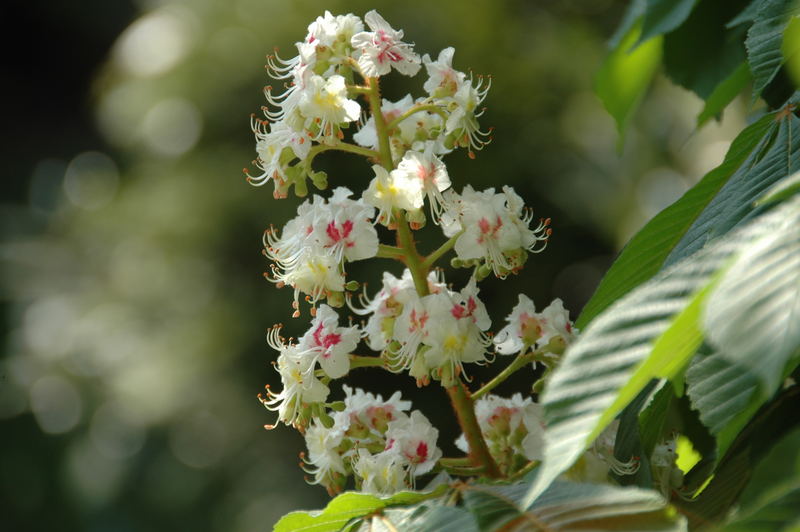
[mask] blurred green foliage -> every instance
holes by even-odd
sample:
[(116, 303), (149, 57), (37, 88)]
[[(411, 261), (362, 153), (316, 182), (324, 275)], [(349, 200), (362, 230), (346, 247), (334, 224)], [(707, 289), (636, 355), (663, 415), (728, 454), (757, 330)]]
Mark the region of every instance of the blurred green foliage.
[[(576, 317), (617, 249), (636, 229), (720, 161), (733, 132), (743, 124), (741, 105), (726, 114), (726, 121), (693, 134), (694, 118), (702, 104), (690, 94), (660, 81), (648, 97), (650, 113), (630, 122), (625, 152), (616, 155), (614, 123), (591, 92), (592, 80), (606, 51), (604, 42), (621, 16), (618, 2), (544, 1), (407, 2), (234, 0), (142, 1), (139, 15), (119, 37), (97, 77), (90, 97), (101, 149), (59, 158), (59, 147), (76, 144), (67, 132), (35, 149), (38, 163), (14, 177), (26, 184), (29, 202), (5, 204), (0, 279), (7, 320), (4, 355), (0, 363), (0, 413), (4, 437), (0, 449), (0, 505), (7, 530), (140, 530), (263, 531), (289, 510), (324, 506), (325, 490), (305, 484), (297, 464), (303, 438), (291, 430), (264, 431), (261, 426), (275, 420), (255, 399), (265, 383), (277, 384), (264, 331), (274, 323), (289, 321), (289, 290), (279, 291), (259, 276), (268, 265), (259, 253), (261, 232), (270, 224), (281, 225), (294, 213), (298, 199), (275, 201), (269, 188), (250, 188), (240, 172), (256, 156), (247, 118), (263, 105), (264, 56), (275, 47), (287, 58), (308, 24), (325, 10), (362, 14), (375, 7), (424, 54), (454, 45), (456, 68), (494, 77), (482, 124), (495, 127), (494, 142), (473, 161), (458, 153), (445, 160), (458, 188), (468, 181), (477, 188), (512, 184), (539, 216), (553, 218), (554, 236), (548, 250), (532, 259), (521, 275), (502, 284), (488, 280), (483, 291), (495, 323), (500, 323), (522, 290), (542, 307), (558, 295)], [(332, 185), (361, 186), (370, 178), (368, 163), (344, 154), (319, 157)], [(439, 389), (413, 390), (412, 383), (395, 379), (437, 425), (452, 429), (442, 438), (446, 453), (456, 433)], [(388, 378), (362, 370), (352, 382), (379, 394)], [(393, 75), (384, 96), (397, 100), (413, 87)], [(353, 268), (353, 278), (379, 280), (379, 272)], [(100, 31), (102, 18), (75, 28), (71, 31)], [(302, 323), (286, 323), (289, 335), (302, 332)]]

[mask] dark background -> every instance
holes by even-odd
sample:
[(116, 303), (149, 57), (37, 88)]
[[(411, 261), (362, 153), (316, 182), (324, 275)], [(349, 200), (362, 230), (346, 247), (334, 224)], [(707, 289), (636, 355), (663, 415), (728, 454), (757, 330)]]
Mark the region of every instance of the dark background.
[[(250, 0), (246, 1), (4, 1), (1, 11), (3, 117), (0, 276), (3, 354), (0, 363), (0, 512), (4, 530), (214, 530), (237, 531), (265, 530), (288, 510), (324, 506), (325, 490), (305, 484), (297, 464), (303, 438), (284, 426), (267, 433), (262, 426), (275, 420), (254, 398), (266, 382), (279, 385), (264, 331), (275, 322), (287, 322), (287, 334), (302, 333), (307, 321), (289, 319), (290, 290), (278, 291), (260, 276), (268, 266), (260, 253), (261, 231), (271, 223), (280, 226), (292, 216), (299, 200), (273, 201), (270, 187), (251, 188), (240, 174), (255, 156), (248, 116), (263, 104), (264, 56), (276, 45), (287, 58), (311, 21), (324, 11), (364, 13), (374, 7), (423, 54), (454, 45), (456, 68), (494, 76), (482, 125), (495, 126), (494, 141), (472, 162), (460, 151), (444, 159), (457, 188), (512, 185), (539, 217), (551, 217), (554, 235), (546, 252), (531, 257), (523, 273), (504, 282), (490, 278), (480, 286), (497, 331), (521, 291), (532, 297), (539, 309), (560, 296), (575, 318), (620, 247), (644, 222), (719, 162), (744, 113), (729, 112), (725, 122), (693, 133), (693, 121), (700, 105), (694, 97), (660, 79), (644, 104), (649, 111), (633, 122), (623, 153), (617, 154), (615, 126), (591, 92), (592, 79), (624, 5), (613, 1), (341, 2)], [(418, 391), (409, 379), (360, 369), (348, 382), (387, 396), (398, 387), (440, 427), (440, 445), (451, 454), (457, 433), (444, 395), (435, 385)], [(319, 158), (334, 184), (363, 189), (369, 176), (368, 164), (349, 155)], [(392, 100), (421, 89), (422, 79), (412, 80), (389, 75), (384, 95)], [(395, 264), (371, 262), (351, 269), (352, 276), (378, 284), (377, 263), (399, 273)], [(501, 393), (528, 390), (533, 375), (523, 370)], [(434, 230), (421, 236), (423, 250), (436, 246)], [(465, 272), (449, 273), (448, 279), (460, 287)], [(480, 382), (497, 369), (475, 373)]]

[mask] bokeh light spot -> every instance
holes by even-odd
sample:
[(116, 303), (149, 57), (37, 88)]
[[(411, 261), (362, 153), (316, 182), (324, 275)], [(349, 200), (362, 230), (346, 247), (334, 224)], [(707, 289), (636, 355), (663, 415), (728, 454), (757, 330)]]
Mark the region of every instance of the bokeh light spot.
[(116, 164), (105, 154), (98, 152), (84, 152), (75, 157), (69, 164), (65, 173), (63, 186), (68, 200), (77, 207), (89, 210), (96, 210), (108, 204), (113, 198), (118, 187), (119, 173)]

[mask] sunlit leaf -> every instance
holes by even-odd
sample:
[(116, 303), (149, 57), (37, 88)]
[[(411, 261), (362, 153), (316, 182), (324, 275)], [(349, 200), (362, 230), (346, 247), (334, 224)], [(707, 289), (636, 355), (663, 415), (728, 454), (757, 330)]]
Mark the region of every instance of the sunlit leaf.
[(661, 37), (654, 38), (638, 46), (635, 46), (641, 32), (641, 25), (635, 25), (611, 52), (606, 59), (598, 72), (595, 83), (595, 90), (609, 113), (615, 119), (619, 136), (618, 147), (622, 146), (627, 125), (632, 114), (640, 102), (658, 68), (661, 57)]
[(347, 492), (332, 499), (325, 509), (320, 511), (300, 511), (289, 513), (279, 520), (273, 530), (277, 532), (293, 532), (297, 531), (312, 532), (322, 532), (339, 530), (352, 519), (364, 516), (387, 507), (402, 505), (411, 505), (441, 495), (448, 489), (448, 485), (441, 485), (431, 492), (402, 492), (389, 497), (379, 497), (363, 493)]
[[(591, 323), (578, 340), (568, 350), (544, 391), (541, 401), (545, 408), (546, 426), (544, 459), (537, 478), (528, 496), (533, 501), (562, 472), (572, 465), (594, 438), (625, 404), (620, 398), (625, 394), (631, 398), (647, 383), (640, 375), (667, 376), (677, 370), (696, 347), (698, 332), (691, 330), (697, 326), (705, 297), (714, 293), (713, 284), (720, 275), (727, 276), (725, 269), (731, 261), (751, 245), (785, 226), (787, 219), (796, 220), (798, 207), (787, 202), (658, 275), (625, 297)], [(686, 331), (688, 339), (679, 343), (676, 339), (681, 331)], [(677, 349), (678, 356), (672, 361), (672, 351), (668, 347)]]
[(773, 227), (773, 231), (747, 244), (721, 280), (717, 289), (710, 295), (705, 312), (705, 325), (711, 343), (717, 347), (721, 355), (733, 363), (746, 368), (759, 377), (764, 395), (771, 395), (782, 379), (786, 363), (800, 345), (800, 197), (786, 203), (785, 218)]

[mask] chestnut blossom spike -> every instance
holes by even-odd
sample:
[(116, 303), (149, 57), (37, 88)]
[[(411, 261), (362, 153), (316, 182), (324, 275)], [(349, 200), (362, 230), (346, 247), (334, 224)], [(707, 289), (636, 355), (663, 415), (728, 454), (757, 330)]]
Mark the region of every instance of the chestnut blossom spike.
[(339, 327), (339, 316), (330, 306), (322, 304), (318, 309), (309, 329), (300, 339), (297, 345), (298, 352), (318, 363), (327, 376), (333, 379), (341, 378), (348, 373), (350, 366), (349, 354), (354, 350), (359, 341), (361, 334), (357, 326), (345, 327)]
[(412, 45), (402, 42), (403, 30), (394, 30), (374, 9), (365, 15), (364, 20), (372, 31), (356, 33), (351, 40), (352, 46), (360, 50), (361, 54), (358, 58), (358, 64), (363, 74), (367, 77), (376, 77), (388, 74), (393, 68), (402, 74), (409, 76), (415, 76), (420, 68), (420, 58), (413, 50)]

